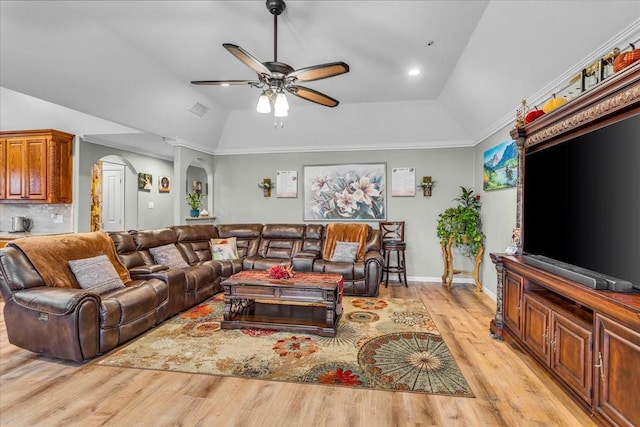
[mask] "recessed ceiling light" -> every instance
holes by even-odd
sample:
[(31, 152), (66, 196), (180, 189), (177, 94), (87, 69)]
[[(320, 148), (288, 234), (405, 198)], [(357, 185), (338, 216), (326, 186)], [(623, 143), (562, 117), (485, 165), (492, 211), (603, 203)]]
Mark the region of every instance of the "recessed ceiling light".
[(415, 68), (408, 70), (408, 74), (411, 76), (416, 76), (420, 74), (421, 73), (419, 69)]
[(220, 85), (223, 87), (227, 87), (230, 85), (226, 83), (224, 83)]

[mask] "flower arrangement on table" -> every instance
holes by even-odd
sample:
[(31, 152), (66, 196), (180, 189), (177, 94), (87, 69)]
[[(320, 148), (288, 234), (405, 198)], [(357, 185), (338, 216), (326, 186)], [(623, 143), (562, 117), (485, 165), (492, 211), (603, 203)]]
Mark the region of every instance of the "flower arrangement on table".
[(292, 267), (288, 266), (281, 265), (277, 265), (271, 267), (267, 269), (268, 274), (271, 279), (288, 279), (294, 277), (294, 271)]

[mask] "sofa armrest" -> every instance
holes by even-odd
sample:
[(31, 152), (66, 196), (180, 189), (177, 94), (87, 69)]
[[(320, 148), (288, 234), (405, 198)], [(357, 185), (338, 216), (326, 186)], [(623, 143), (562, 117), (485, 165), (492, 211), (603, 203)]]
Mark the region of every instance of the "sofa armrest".
[(166, 265), (160, 264), (153, 265), (145, 265), (134, 267), (128, 270), (131, 275), (140, 275), (157, 273), (158, 272), (167, 270), (170, 268)]
[(32, 288), (15, 292), (13, 294), (13, 298), (18, 305), (26, 308), (54, 315), (65, 315), (74, 311), (79, 304), (86, 300), (93, 300), (99, 308), (100, 302), (100, 297), (83, 289), (65, 288), (39, 287), (41, 288)]
[(11, 344), (39, 354), (80, 362), (97, 356), (100, 346), (100, 314), (101, 302), (99, 296), (81, 289), (66, 288), (37, 287), (14, 292), (12, 298), (5, 302), (4, 313), (8, 339)]
[(376, 261), (382, 264), (383, 262), (383, 258), (381, 252), (377, 250), (369, 250), (365, 255), (364, 260), (365, 264), (368, 263), (372, 261)]
[(184, 269), (170, 269), (165, 265), (146, 265), (133, 268), (129, 270), (130, 275), (133, 280), (141, 280), (158, 279), (166, 283), (169, 287), (169, 298), (168, 313), (170, 317), (187, 308), (186, 294), (187, 290), (187, 278)]

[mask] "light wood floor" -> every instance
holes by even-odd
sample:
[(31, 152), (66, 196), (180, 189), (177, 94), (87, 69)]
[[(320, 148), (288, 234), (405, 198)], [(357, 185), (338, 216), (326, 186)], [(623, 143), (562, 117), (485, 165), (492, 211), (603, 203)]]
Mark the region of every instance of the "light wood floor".
[(468, 284), (455, 284), (450, 292), (437, 283), (410, 283), (409, 289), (395, 282), (381, 292), (382, 296), (420, 298), (431, 314), (476, 397), (472, 398), (433, 396), (423, 394), (361, 390), (339, 387), (299, 384), (99, 366), (93, 361), (81, 366), (39, 356), (9, 344), (3, 317), (0, 322), (0, 426), (257, 426), (568, 426), (594, 426), (590, 417), (571, 401), (541, 368), (528, 368), (529, 358), (504, 342), (490, 338), (487, 327), (495, 312), (495, 302)]

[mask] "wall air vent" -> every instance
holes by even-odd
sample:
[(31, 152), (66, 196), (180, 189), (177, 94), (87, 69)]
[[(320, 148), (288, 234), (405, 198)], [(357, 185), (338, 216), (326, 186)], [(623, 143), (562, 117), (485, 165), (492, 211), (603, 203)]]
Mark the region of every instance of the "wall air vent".
[(196, 115), (200, 117), (203, 117), (209, 110), (209, 108), (199, 103), (195, 103), (189, 110), (191, 112)]

